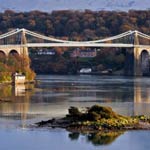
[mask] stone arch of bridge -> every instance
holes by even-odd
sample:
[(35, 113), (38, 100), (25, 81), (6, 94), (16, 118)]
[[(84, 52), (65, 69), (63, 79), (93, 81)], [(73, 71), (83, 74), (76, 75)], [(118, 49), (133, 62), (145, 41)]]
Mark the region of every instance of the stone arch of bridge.
[(0, 50), (0, 57), (6, 57), (7, 54), (2, 50)]
[(12, 56), (20, 55), (18, 51), (18, 50), (13, 49), (9, 51), (9, 55)]
[(141, 52), (140, 57), (141, 70), (141, 74), (144, 75), (150, 75), (150, 54), (149, 50), (145, 49), (144, 48)]

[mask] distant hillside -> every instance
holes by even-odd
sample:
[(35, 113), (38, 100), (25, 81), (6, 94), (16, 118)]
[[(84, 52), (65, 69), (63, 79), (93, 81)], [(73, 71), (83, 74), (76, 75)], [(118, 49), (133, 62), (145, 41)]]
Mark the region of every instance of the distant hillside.
[(8, 9), (10, 9), (16, 11), (25, 11), (38, 10), (43, 11), (50, 12), (53, 10), (68, 10), (66, 9), (81, 10), (90, 9), (95, 11), (100, 10), (118, 10), (127, 11), (130, 9), (134, 9), (143, 10), (150, 9), (150, 1), (148, 0), (0, 0), (0, 11), (2, 12)]

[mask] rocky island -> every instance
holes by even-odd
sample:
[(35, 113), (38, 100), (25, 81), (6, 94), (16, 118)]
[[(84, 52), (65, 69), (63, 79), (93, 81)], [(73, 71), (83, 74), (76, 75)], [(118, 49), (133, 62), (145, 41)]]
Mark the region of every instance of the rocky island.
[(69, 113), (63, 118), (58, 119), (54, 118), (50, 120), (38, 122), (36, 125), (38, 127), (43, 127), (60, 128), (64, 128), (70, 131), (79, 132), (90, 132), (109, 131), (117, 131), (136, 130), (140, 130), (144, 129), (145, 130), (149, 130), (150, 128), (150, 117), (148, 116), (140, 115), (142, 116), (125, 116), (118, 114), (115, 112), (109, 107), (104, 107), (99, 105), (95, 105), (89, 108), (85, 108), (87, 109), (83, 111), (85, 112), (80, 111), (77, 107), (70, 107), (68, 110)]

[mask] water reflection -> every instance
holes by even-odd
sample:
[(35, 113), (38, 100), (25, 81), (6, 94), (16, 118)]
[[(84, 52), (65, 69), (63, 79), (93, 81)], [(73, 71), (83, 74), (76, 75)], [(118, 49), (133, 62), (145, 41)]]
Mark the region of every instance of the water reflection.
[(146, 78), (135, 78), (113, 77), (87, 76), (38, 76), (39, 83), (35, 85), (30, 84), (28, 85), (21, 85), (13, 87), (10, 85), (0, 87), (0, 120), (4, 119), (7, 120), (18, 120), (23, 121), (20, 123), (24, 128), (28, 120), (36, 119), (33, 122), (39, 121), (46, 118), (57, 117), (63, 116), (67, 113), (67, 109), (71, 106), (84, 107), (88, 107), (94, 104), (98, 104), (105, 105), (112, 107), (116, 111), (124, 115), (131, 115), (150, 114), (150, 79)]
[(70, 133), (69, 132), (68, 137), (72, 140), (78, 140), (81, 138), (79, 137), (84, 137), (89, 144), (89, 142), (91, 143), (95, 146), (105, 145), (109, 145), (113, 142), (121, 135), (125, 132), (121, 131), (119, 131), (117, 132), (113, 131), (111, 132), (103, 132), (91, 133), (81, 134), (76, 132)]
[(150, 113), (150, 108), (149, 110), (150, 104), (150, 86), (148, 77), (146, 80), (144, 80), (141, 78), (136, 78), (134, 82), (134, 115), (138, 115), (145, 114), (149, 115)]
[(10, 119), (20, 120), (21, 122), (21, 126), (24, 128), (26, 125), (27, 115), (29, 110), (30, 104), (30, 98), (33, 93), (28, 91), (27, 93), (26, 90), (33, 89), (33, 85), (18, 85), (14, 86), (8, 85), (0, 88), (0, 112), (1, 118)]
[[(149, 131), (119, 132), (91, 133), (84, 134), (74, 133), (69, 133), (65, 130), (57, 129), (46, 130), (34, 129), (34, 131), (18, 129), (20, 126), (26, 129), (26, 125), (40, 121), (45, 119), (46, 120), (53, 117), (59, 117), (64, 115), (67, 113), (67, 109), (71, 106), (84, 107), (88, 107), (94, 104), (106, 105), (112, 107), (115, 111), (124, 115), (150, 114), (150, 78), (137, 78), (115, 77), (86, 76), (38, 76), (37, 79), (41, 81), (35, 85), (28, 85), (17, 87), (13, 87), (9, 85), (5, 86), (0, 85), (0, 133), (2, 137), (0, 144), (1, 145), (0, 149), (37, 149), (64, 149), (68, 150), (72, 149), (75, 150), (77, 149), (82, 150), (87, 149), (91, 150), (100, 148), (105, 149), (110, 149), (114, 150), (119, 149), (137, 149), (135, 150), (147, 149), (150, 147), (149, 140), (150, 136)], [(55, 142), (59, 140), (59, 144)], [(7, 128), (10, 130), (5, 130)]]

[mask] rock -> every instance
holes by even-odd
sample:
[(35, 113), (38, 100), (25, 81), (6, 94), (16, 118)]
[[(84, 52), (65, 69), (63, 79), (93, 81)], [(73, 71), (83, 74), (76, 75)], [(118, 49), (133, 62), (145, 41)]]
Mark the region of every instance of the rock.
[(81, 113), (77, 107), (74, 107), (72, 106), (68, 109), (69, 115), (73, 116), (77, 116), (81, 114)]
[(92, 106), (88, 111), (89, 116), (92, 112), (93, 113), (95, 114), (95, 118), (96, 116), (98, 119), (98, 115), (97, 117), (96, 114), (99, 115), (99, 118), (106, 118), (104, 119), (112, 118), (119, 118), (119, 116), (109, 107), (104, 107), (99, 105), (96, 105)]

